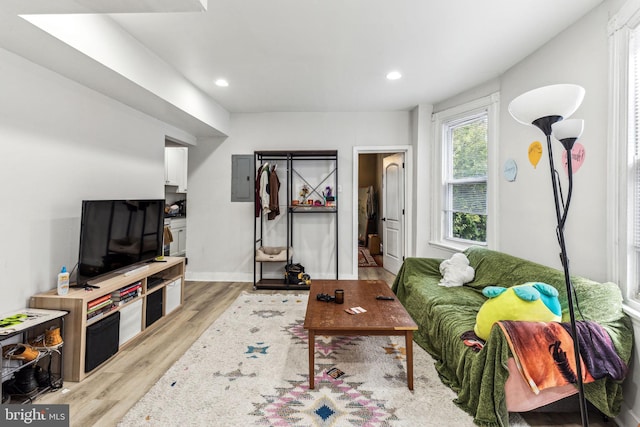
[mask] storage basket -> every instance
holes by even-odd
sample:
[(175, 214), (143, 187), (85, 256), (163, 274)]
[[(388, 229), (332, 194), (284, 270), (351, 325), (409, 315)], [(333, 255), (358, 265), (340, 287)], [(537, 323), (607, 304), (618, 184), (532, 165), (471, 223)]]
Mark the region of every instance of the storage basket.
[[(256, 262), (266, 262), (287, 261), (287, 247), (259, 247), (256, 252)], [(289, 247), (288, 255), (290, 260), (293, 255), (293, 249)]]

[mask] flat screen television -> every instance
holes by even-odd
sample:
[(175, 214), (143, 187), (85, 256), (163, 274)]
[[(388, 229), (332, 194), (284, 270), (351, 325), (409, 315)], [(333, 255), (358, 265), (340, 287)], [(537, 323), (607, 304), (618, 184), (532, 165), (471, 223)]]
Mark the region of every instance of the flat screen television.
[(148, 200), (83, 200), (82, 207), (78, 265), (76, 286), (83, 286), (97, 282), (109, 273), (122, 273), (138, 267), (134, 265), (150, 261), (163, 254), (164, 209), (166, 200), (160, 199)]

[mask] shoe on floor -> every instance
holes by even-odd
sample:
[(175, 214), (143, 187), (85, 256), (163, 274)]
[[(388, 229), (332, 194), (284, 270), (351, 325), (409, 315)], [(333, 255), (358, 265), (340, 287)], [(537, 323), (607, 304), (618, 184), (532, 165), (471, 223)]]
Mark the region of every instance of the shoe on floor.
[(29, 366), (22, 369), (15, 374), (15, 379), (14, 386), (16, 390), (16, 394), (28, 394), (38, 389), (38, 383), (35, 377), (35, 370), (33, 366)]
[(51, 350), (59, 348), (63, 343), (59, 327), (53, 327), (46, 329), (44, 334), (40, 335), (34, 339), (29, 342), (32, 347), (38, 350)]
[(38, 365), (36, 365), (34, 369), (35, 371), (35, 378), (37, 382), (38, 386), (42, 387), (51, 386), (51, 376), (49, 371), (45, 369)]
[(3, 357), (7, 359), (14, 360), (28, 361), (32, 361), (36, 359), (40, 356), (40, 352), (32, 347), (25, 344), (20, 343), (18, 344), (14, 344), (7, 346), (3, 349)]

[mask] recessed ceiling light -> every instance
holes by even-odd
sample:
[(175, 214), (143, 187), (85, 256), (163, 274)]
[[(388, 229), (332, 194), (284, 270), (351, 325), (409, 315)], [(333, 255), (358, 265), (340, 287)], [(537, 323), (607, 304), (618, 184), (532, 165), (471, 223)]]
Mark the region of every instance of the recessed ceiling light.
[(390, 71), (386, 76), (387, 79), (390, 80), (397, 80), (401, 78), (402, 76), (402, 74), (398, 71)]
[(215, 84), (220, 87), (228, 87), (229, 85), (228, 81), (225, 79), (220, 78), (215, 81)]

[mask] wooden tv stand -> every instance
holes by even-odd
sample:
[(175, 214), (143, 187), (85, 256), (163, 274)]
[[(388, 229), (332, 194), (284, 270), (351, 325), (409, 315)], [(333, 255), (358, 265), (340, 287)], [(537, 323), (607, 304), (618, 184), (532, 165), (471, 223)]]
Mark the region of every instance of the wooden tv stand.
[[(163, 292), (161, 314), (156, 309), (160, 322), (172, 311), (184, 303), (184, 283), (185, 257), (164, 257), (164, 262), (150, 262), (141, 270), (114, 275), (94, 284), (100, 287), (92, 290), (78, 289), (70, 289), (67, 295), (59, 296), (56, 289), (32, 296), (30, 300), (30, 307), (57, 310), (64, 310), (70, 313), (66, 316), (63, 351), (64, 358), (64, 380), (78, 382), (97, 370), (97, 368), (85, 373), (85, 358), (87, 354), (87, 327), (95, 324), (117, 312), (121, 312), (120, 331), (120, 349), (135, 337), (161, 322), (150, 324), (145, 317), (148, 311), (147, 300), (159, 301), (157, 292)], [(99, 315), (88, 319), (88, 303), (138, 283), (141, 285), (138, 296)], [(122, 342), (122, 335), (126, 336), (127, 342)], [(123, 327), (127, 329), (123, 335)]]

